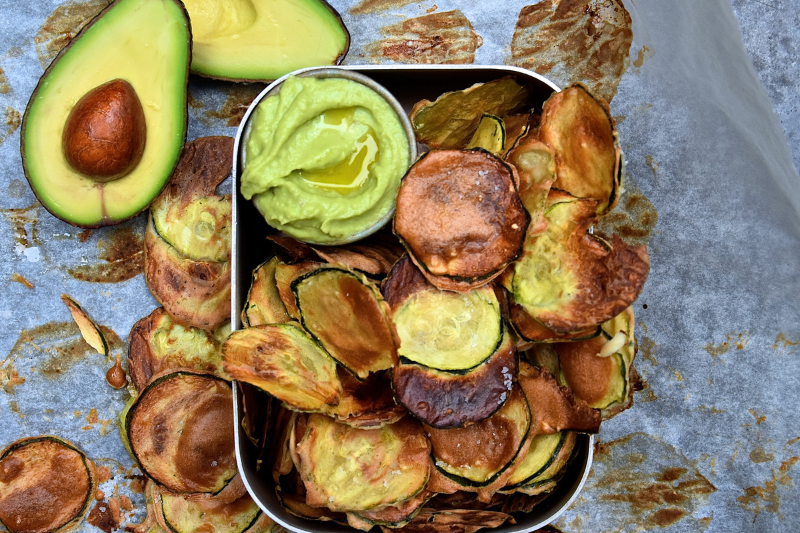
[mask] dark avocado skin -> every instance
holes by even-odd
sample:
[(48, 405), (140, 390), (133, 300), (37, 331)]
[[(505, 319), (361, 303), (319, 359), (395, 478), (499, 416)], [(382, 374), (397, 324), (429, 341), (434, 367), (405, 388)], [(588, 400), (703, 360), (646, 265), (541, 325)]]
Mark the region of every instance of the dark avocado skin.
[[(26, 107), (21, 130), (21, 152), (24, 171), (34, 193), (45, 208), (53, 215), (75, 226), (91, 228), (117, 224), (131, 218), (147, 208), (167, 182), (176, 164), (185, 140), (187, 125), (187, 88), (191, 50), (191, 35), (187, 13), (179, 0), (116, 0), (88, 23), (58, 55), (43, 74)], [(141, 159), (126, 176), (103, 183), (81, 174), (68, 164), (62, 148), (63, 132), (73, 106), (84, 96), (95, 88), (117, 78), (130, 83), (143, 107), (146, 125), (145, 147)]]

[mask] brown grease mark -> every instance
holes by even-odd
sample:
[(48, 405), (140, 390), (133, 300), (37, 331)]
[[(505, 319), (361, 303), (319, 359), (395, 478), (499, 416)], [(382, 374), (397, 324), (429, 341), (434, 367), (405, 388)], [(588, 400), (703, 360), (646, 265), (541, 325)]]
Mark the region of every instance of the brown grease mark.
[(431, 13), (435, 12), (438, 8), (438, 6), (434, 4), (434, 5), (427, 9), (426, 8), (426, 13), (430, 14)]
[[(4, 209), (0, 210), (11, 227), (14, 234), (14, 239), (17, 245), (27, 248), (27, 247), (36, 246), (41, 244), (38, 234), (38, 215), (40, 205), (38, 201), (34, 201), (30, 206), (23, 208)], [(30, 232), (26, 229), (30, 226)]]
[[(716, 345), (712, 343), (707, 343), (704, 348), (714, 359), (715, 363), (719, 356), (729, 351), (732, 344), (738, 350), (743, 350), (749, 342), (748, 336), (748, 332), (739, 333), (733, 332), (726, 335), (726, 341)], [(721, 362), (725, 362), (724, 358)]]
[(648, 403), (654, 401), (658, 399), (649, 384), (647, 384), (643, 390), (639, 396), (638, 396), (636, 401), (642, 403)]
[(19, 128), (21, 123), (21, 114), (16, 110), (8, 106), (6, 107), (5, 130), (0, 132), (0, 145)]
[(645, 155), (645, 161), (648, 167), (649, 167), (653, 174), (654, 179), (654, 183), (658, 184), (657, 183), (658, 172), (660, 169), (658, 162), (650, 155)]
[(204, 103), (201, 100), (194, 97), (191, 92), (187, 92), (187, 102), (189, 107), (196, 109), (201, 109), (204, 107)]
[(729, 343), (726, 341), (715, 346), (713, 343), (707, 343), (704, 348), (712, 357), (716, 361), (717, 357), (727, 352), (730, 348)]
[(409, 64), (426, 64), (443, 63), (460, 64), (475, 63), (475, 52), (483, 43), (482, 37), (475, 32), (470, 22), (459, 9), (451, 11), (429, 14), (406, 20), (400, 23), (381, 28), (382, 39), (369, 44), (364, 49), (371, 56), (370, 60), (376, 63), (385, 60)]
[(79, 242), (83, 243), (87, 242), (89, 238), (93, 235), (94, 231), (94, 230), (90, 229), (86, 229), (82, 231), (78, 234), (78, 236)]
[(91, 424), (95, 424), (98, 422), (99, 418), (98, 413), (96, 408), (91, 408), (89, 412), (86, 417), (86, 421)]
[(110, 533), (115, 530), (119, 529), (119, 520), (116, 521), (110, 506), (106, 501), (101, 500), (97, 502), (88, 515), (86, 521), (90, 524), (100, 529), (106, 533)]
[(13, 400), (9, 402), (9, 405), (13, 413), (19, 413), (20, 411), (19, 406), (17, 401), (13, 401)]
[(111, 2), (106, 0), (89, 0), (85, 2), (72, 2), (62, 5), (55, 9), (45, 21), (34, 39), (35, 46), (42, 68), (47, 67), (51, 60), (67, 45), (80, 29)]
[(767, 454), (764, 449), (760, 447), (755, 447), (751, 452), (749, 456), (751, 461), (755, 463), (762, 463), (771, 461), (775, 459), (775, 454)]
[(616, 115), (618, 116), (614, 116), (613, 119), (616, 124), (617, 125), (621, 124), (626, 120), (626, 116), (622, 115)]
[[(18, 339), (9, 354), (10, 358), (21, 360), (25, 358), (36, 358), (38, 363), (38, 371), (47, 377), (56, 377), (64, 373), (75, 364), (91, 355), (96, 353), (83, 338), (78, 327), (74, 322), (52, 322), (26, 330), (21, 331)], [(101, 331), (107, 339), (110, 350), (119, 350), (123, 348), (124, 344), (115, 332), (109, 328), (100, 325)]]
[(680, 371), (676, 370), (674, 370), (674, 371), (676, 378), (677, 381), (683, 381), (684, 379)]
[(415, 0), (363, 0), (358, 4), (349, 10), (350, 13), (355, 15), (362, 14), (368, 14), (377, 12), (381, 12), (393, 9), (397, 9), (409, 4), (415, 3)]
[(105, 483), (111, 479), (111, 470), (106, 466), (102, 465), (97, 467), (97, 471), (96, 471), (98, 479), (98, 484)]
[(128, 226), (115, 229), (103, 240), (98, 241), (98, 246), (101, 250), (97, 257), (106, 262), (89, 265), (80, 265), (68, 269), (68, 273), (77, 280), (101, 283), (116, 283), (128, 280), (143, 272), (144, 266), (144, 242), (142, 232), (138, 229)]
[(752, 409), (749, 409), (749, 411), (754, 418), (755, 418), (758, 425), (762, 424), (767, 419), (766, 415), (763, 415), (759, 416), (756, 410)]
[(696, 410), (701, 411), (706, 411), (711, 414), (722, 414), (726, 412), (725, 410), (717, 408), (713, 406), (709, 407), (707, 406), (701, 406)]
[(266, 86), (262, 84), (237, 84), (224, 88), (227, 95), (226, 100), (221, 109), (214, 111), (208, 111), (204, 114), (211, 119), (221, 119), (226, 121), (227, 126), (232, 127), (238, 127), (249, 106), (255, 98)]
[(106, 376), (106, 380), (110, 386), (116, 389), (124, 388), (127, 385), (128, 381), (126, 374), (121, 365), (121, 356), (117, 352), (114, 366), (107, 371)]
[[(638, 531), (671, 525), (689, 516), (707, 504), (709, 495), (717, 490), (679, 450), (656, 437), (640, 433), (634, 433), (617, 440), (595, 444), (595, 475), (587, 483), (585, 493), (596, 500), (621, 503), (626, 506), (609, 509), (614, 517), (614, 523), (605, 524), (607, 530), (627, 530), (627, 526), (641, 527)], [(683, 530), (694, 530), (689, 524)]]
[(6, 394), (15, 394), (15, 387), (26, 382), (25, 378), (20, 376), (13, 364), (13, 358), (10, 357), (5, 360), (0, 368), (0, 386)]
[(620, 0), (552, 0), (526, 6), (521, 9), (511, 43), (511, 55), (506, 63), (530, 69), (547, 76), (562, 87), (578, 82), (584, 82), (592, 93), (610, 102), (614, 96), (621, 78), (630, 63), (629, 51), (633, 37), (631, 17)]
[(604, 216), (595, 227), (600, 234), (610, 235), (617, 232), (628, 245), (647, 245), (658, 221), (658, 214), (654, 206), (640, 190), (632, 179), (626, 177), (623, 181), (625, 190), (616, 209)]
[(128, 497), (124, 495), (120, 495), (119, 497), (120, 505), (122, 509), (129, 512), (134, 510), (132, 509), (134, 509), (132, 501)]
[(788, 441), (787, 442), (785, 446), (790, 446), (798, 442), (800, 442), (800, 437), (796, 437)]
[(4, 72), (2, 68), (0, 68), (0, 94), (7, 94), (11, 92), (11, 88), (6, 77)]
[(787, 348), (790, 346), (796, 346), (800, 343), (800, 339), (797, 341), (791, 341), (782, 333), (778, 333), (775, 343), (772, 346), (773, 349), (777, 349), (781, 344), (783, 348)]
[(783, 520), (783, 516), (780, 512), (780, 496), (778, 493), (778, 485), (785, 486), (790, 486), (794, 483), (788, 473), (798, 461), (798, 457), (794, 456), (782, 462), (777, 471), (773, 469), (771, 480), (765, 481), (763, 486), (746, 488), (744, 496), (736, 497), (741, 508), (754, 512), (754, 522), (762, 510), (765, 511), (778, 514), (779, 518)]
[(653, 340), (646, 336), (640, 341), (636, 341), (638, 342), (639, 351), (644, 359), (650, 362), (654, 365), (659, 364), (654, 356), (657, 346)]
[(17, 282), (29, 289), (33, 289), (34, 285), (28, 280), (23, 276), (17, 273), (13, 273), (10, 278), (10, 281)]
[(637, 70), (641, 68), (645, 61), (646, 60), (654, 56), (655, 54), (648, 46), (643, 46), (637, 53), (637, 58), (633, 61), (633, 65)]

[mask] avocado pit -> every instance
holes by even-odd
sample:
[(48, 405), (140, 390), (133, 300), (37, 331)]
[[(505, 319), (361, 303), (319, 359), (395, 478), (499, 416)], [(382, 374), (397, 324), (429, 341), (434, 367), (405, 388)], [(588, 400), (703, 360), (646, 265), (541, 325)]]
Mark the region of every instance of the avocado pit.
[(146, 126), (144, 113), (141, 102), (134, 88), (128, 81), (121, 79), (114, 79), (91, 90), (79, 100), (70, 113), (65, 124), (62, 137), (62, 150), (67, 161), (74, 170), (92, 180), (103, 183), (118, 179), (128, 174), (138, 165), (144, 152), (146, 137)]

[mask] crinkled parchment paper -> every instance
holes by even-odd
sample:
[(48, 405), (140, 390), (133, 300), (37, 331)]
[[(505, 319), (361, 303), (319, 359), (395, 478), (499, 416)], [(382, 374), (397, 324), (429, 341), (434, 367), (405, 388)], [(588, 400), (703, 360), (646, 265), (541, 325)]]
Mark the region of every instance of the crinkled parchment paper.
[[(782, 128), (750, 63), (728, 0), (625, 0), (625, 11), (617, 0), (514, 2), (367, 0), (356, 3), (334, 1), (354, 39), (347, 63), (453, 63), (514, 64), (539, 71), (562, 85), (579, 80), (611, 100), (627, 161), (627, 182), (618, 213), (605, 222), (629, 240), (649, 243), (653, 271), (636, 306), (639, 353), (635, 364), (647, 383), (631, 410), (602, 425), (593, 473), (576, 504), (553, 525), (564, 532), (639, 531), (792, 531), (800, 528), (800, 491), (792, 480), (800, 451), (800, 428), (794, 421), (800, 401), (800, 184)], [(144, 509), (135, 470), (116, 433), (116, 419), (128, 393), (111, 389), (103, 379), (116, 354), (124, 355), (130, 326), (157, 306), (142, 277), (143, 216), (115, 228), (84, 232), (55, 219), (36, 202), (23, 175), (19, 153), (19, 119), (44, 67), (85, 21), (107, 4), (104, 0), (19, 2), (0, 1), (0, 130), (0, 321), (0, 446), (30, 434), (53, 433), (72, 440), (109, 471), (110, 479), (101, 485), (108, 501), (118, 494), (132, 498), (135, 510), (121, 512), (124, 521), (141, 519)], [(262, 87), (191, 79), (189, 139), (208, 134), (232, 134), (247, 105)], [(106, 331), (113, 347), (111, 358), (96, 355), (82, 340), (59, 296), (64, 292), (75, 298)], [(779, 64), (759, 64), (762, 77), (779, 80)], [(788, 12), (782, 31), (798, 40), (800, 33)]]

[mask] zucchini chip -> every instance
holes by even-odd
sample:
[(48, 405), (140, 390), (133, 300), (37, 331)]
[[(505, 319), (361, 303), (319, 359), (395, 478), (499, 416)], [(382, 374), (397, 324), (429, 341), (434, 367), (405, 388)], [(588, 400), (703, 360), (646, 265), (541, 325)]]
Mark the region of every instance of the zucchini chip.
[(538, 137), (555, 151), (557, 182), (554, 186), (577, 197), (597, 200), (595, 209), (598, 214), (603, 214), (611, 210), (618, 201), (622, 170), (622, 158), (615, 124), (607, 103), (591, 95), (584, 85), (576, 84), (554, 94), (543, 105), (542, 117), (538, 130)]
[(615, 234), (610, 245), (587, 231), (595, 220), (595, 201), (576, 198), (565, 193), (553, 190), (548, 198), (548, 206), (545, 217), (548, 222), (547, 230), (539, 236), (529, 236), (526, 240), (522, 257), (515, 265), (512, 286), (513, 301), (546, 327), (559, 333), (570, 333), (595, 327), (616, 316), (635, 301), (644, 286), (649, 270), (649, 260), (645, 246), (628, 246)]
[(534, 419), (532, 430), (536, 434), (549, 434), (567, 430), (595, 433), (600, 429), (601, 416), (599, 411), (591, 408), (583, 400), (574, 397), (573, 393), (564, 387), (560, 387), (555, 378), (545, 368), (537, 368), (520, 360), (518, 379), (530, 406)]
[(342, 387), (336, 373), (336, 365), (333, 359), (299, 328), (291, 324), (263, 325), (234, 331), (222, 346), (224, 371), (234, 379), (254, 385), (281, 400), (288, 406), (300, 410), (320, 410), (325, 405), (336, 405), (342, 393)]
[(576, 441), (576, 433), (564, 431), (552, 434), (530, 434), (531, 443), (525, 456), (519, 463), (515, 471), (509, 479), (506, 486), (503, 490), (515, 490), (525, 486), (528, 494), (534, 487), (541, 487), (543, 492), (550, 488), (545, 486), (545, 481), (551, 481), (566, 463), (572, 452)]
[(502, 153), (506, 142), (506, 131), (504, 123), (502, 119), (494, 115), (488, 114), (484, 114), (481, 118), (477, 129), (465, 148), (468, 149), (481, 148), (497, 156)]
[(73, 319), (78, 326), (82, 336), (87, 343), (100, 354), (104, 356), (108, 356), (109, 350), (108, 343), (104, 335), (99, 327), (80, 306), (79, 304), (66, 294), (62, 294), (61, 298), (69, 310)]
[(231, 533), (266, 533), (275, 530), (275, 523), (264, 513), (247, 493), (232, 503), (224, 503), (213, 497), (201, 498), (189, 497), (160, 490), (160, 507), (156, 510), (159, 523), (169, 531), (176, 533), (193, 533), (203, 531)]
[(508, 521), (513, 522), (513, 517), (509, 514), (497, 511), (464, 509), (446, 510), (438, 510), (425, 508), (407, 525), (403, 529), (403, 533), (450, 533), (454, 532), (465, 533), (473, 533), (483, 528), (496, 528)]
[(372, 276), (380, 276), (387, 275), (393, 266), (404, 253), (404, 249), (393, 236), (383, 236), (379, 233), (357, 243), (340, 246), (314, 246), (313, 249), (320, 258), (329, 263), (341, 265), (352, 270), (357, 270)]
[(464, 90), (444, 93), (433, 102), (425, 100), (416, 103), (410, 113), (410, 117), (418, 142), (428, 145), (432, 149), (463, 149), (476, 130), (483, 114), (491, 114), (501, 117), (519, 110), (525, 105), (529, 93), (528, 89), (509, 76), (488, 82), (476, 84)]
[(559, 356), (561, 373), (558, 380), (571, 389), (576, 397), (583, 399), (593, 408), (600, 409), (605, 420), (630, 407), (632, 396), (630, 373), (635, 351), (635, 340), (633, 334), (633, 311), (629, 308), (624, 312), (601, 326), (602, 335), (594, 339), (578, 342), (555, 344), (554, 347)]
[(444, 150), (430, 152), (421, 157), (411, 168), (403, 179), (398, 192), (394, 230), (409, 252), (412, 259), (421, 269), (430, 282), (441, 289), (465, 292), (486, 283), (501, 273), (505, 267), (520, 255), (529, 217), (516, 190), (514, 170), (501, 160), (487, 152), (480, 150), (466, 151)]
[(518, 364), (518, 360), (513, 337), (505, 330), (502, 343), (490, 358), (480, 365), (463, 374), (438, 371), (430, 368), (412, 364), (401, 364), (393, 371), (393, 385), (398, 402), (405, 406), (413, 415), (428, 425), (437, 428), (455, 428), (468, 426), (487, 418), (503, 406), (512, 387)]
[(491, 484), (515, 461), (531, 427), (531, 411), (524, 395), (518, 386), (511, 391), (508, 399), (496, 413), (484, 420), (464, 428), (444, 429), (426, 428), (431, 442), (431, 452), (435, 467), (440, 473), (462, 485), (481, 487)]
[(347, 513), (347, 519), (348, 525), (353, 528), (368, 531), (376, 525), (391, 528), (401, 528), (407, 524), (421, 511), (424, 504), (436, 494), (427, 490), (422, 490), (416, 495), (409, 499), (394, 505), (374, 510)]
[(135, 458), (144, 473), (171, 492), (220, 494), (238, 474), (234, 453), (234, 430), (232, 389), (229, 383), (213, 375), (182, 371), (155, 376), (137, 398), (125, 416), (125, 426), (129, 442)]
[(94, 494), (95, 481), (93, 465), (82, 452), (69, 442), (54, 436), (39, 436), (16, 441), (5, 448), (0, 455), (0, 524), (12, 533), (23, 532), (65, 532), (77, 528), (87, 511)]
[(151, 216), (148, 221), (144, 242), (145, 246), (145, 279), (149, 289), (155, 298), (166, 310), (174, 321), (183, 325), (212, 330), (230, 318), (230, 305), (231, 281), (230, 262), (198, 261), (183, 256), (157, 233)]
[(370, 374), (364, 381), (359, 381), (349, 372), (339, 367), (337, 372), (342, 385), (342, 393), (338, 404), (334, 406), (324, 405), (320, 411), (335, 418), (339, 421), (351, 426), (365, 429), (381, 427), (395, 422), (406, 414), (406, 409), (395, 403), (392, 390), (391, 382), (386, 373), (378, 373)]
[[(558, 482), (564, 474), (566, 467), (572, 456), (577, 440), (577, 432), (564, 432), (558, 434), (561, 438), (550, 456), (545, 461), (542, 468), (516, 485), (507, 488), (532, 496), (543, 494), (554, 490)], [(548, 435), (537, 435), (536, 438), (556, 437)], [(541, 444), (534, 441), (529, 449), (533, 449), (534, 445)]]
[(289, 318), (276, 284), (276, 270), (279, 259), (274, 256), (261, 264), (253, 271), (251, 284), (241, 317), (242, 324), (247, 327), (265, 324), (278, 324), (287, 322)]
[(397, 352), (392, 324), (388, 314), (388, 309), (378, 289), (361, 274), (327, 265), (297, 278), (290, 284), (303, 326), (335, 360), (360, 379), (365, 379), (370, 373), (391, 368), (397, 364)]
[(569, 341), (587, 340), (597, 337), (600, 333), (600, 327), (596, 326), (567, 333), (559, 333), (549, 329), (526, 312), (524, 307), (512, 302), (509, 306), (509, 313), (510, 321), (516, 331), (522, 339), (536, 343), (553, 343)]
[(276, 286), (278, 293), (287, 313), (291, 319), (299, 322), (301, 318), (295, 297), (291, 287), (292, 282), (296, 279), (323, 266), (323, 263), (308, 261), (304, 261), (299, 263), (290, 264), (279, 262), (276, 264), (275, 277)]
[(194, 140), (185, 146), (177, 166), (167, 185), (151, 206), (145, 238), (145, 280), (155, 298), (162, 304), (173, 319), (180, 324), (211, 330), (230, 318), (230, 268), (231, 196), (215, 196), (215, 188), (230, 174), (232, 163), (233, 139), (229, 137), (206, 137)]
[(528, 231), (528, 235), (537, 235), (543, 232), (547, 226), (544, 216), (548, 194), (553, 183), (556, 179), (556, 172), (555, 157), (552, 149), (529, 134), (522, 138), (515, 148), (506, 157), (506, 161), (515, 167), (519, 176), (519, 192), (520, 198), (531, 219)]
[(211, 373), (222, 377), (222, 357), (219, 351), (219, 346), (211, 332), (192, 327), (186, 327), (173, 322), (163, 307), (155, 309), (150, 315), (141, 319), (134, 324), (129, 336), (128, 367), (132, 383), (137, 391), (142, 391), (154, 375), (168, 369), (188, 368)]
[(517, 142), (527, 134), (530, 129), (530, 122), (531, 116), (529, 112), (522, 114), (510, 115), (503, 118), (503, 121), (506, 133), (505, 141), (502, 152), (504, 157), (516, 146)]
[(337, 422), (325, 415), (309, 414), (304, 424), (296, 424), (301, 435), (295, 447), (296, 465), (307, 491), (306, 502), (312, 506), (324, 506), (333, 511), (364, 511), (401, 502), (414, 496), (424, 489), (430, 470), (430, 445), (419, 423), (408, 417), (379, 429), (356, 429)]

